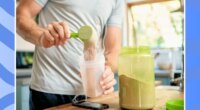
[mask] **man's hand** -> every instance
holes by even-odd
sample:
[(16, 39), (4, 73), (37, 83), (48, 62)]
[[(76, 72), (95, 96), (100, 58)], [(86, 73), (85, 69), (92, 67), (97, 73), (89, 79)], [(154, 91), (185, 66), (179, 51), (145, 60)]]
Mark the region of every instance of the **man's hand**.
[(112, 87), (116, 84), (116, 80), (114, 78), (114, 74), (109, 66), (107, 66), (106, 65), (105, 70), (103, 74), (101, 79), (100, 84), (104, 91), (104, 94), (109, 94), (113, 92), (114, 91), (114, 87)]
[(24, 38), (25, 40), (37, 45), (47, 48), (54, 46), (63, 45), (69, 38), (70, 34), (69, 29), (67, 23), (63, 22), (53, 22), (49, 24), (48, 25), (48, 26), (44, 28), (39, 26), (35, 21), (33, 18), (42, 10), (42, 6), (41, 6), (34, 0), (20, 0), (20, 1), (17, 8), (17, 30), (18, 34)]
[(40, 47), (41, 46), (42, 46), (46, 48), (48, 48), (52, 46), (56, 46), (65, 44), (66, 42), (70, 37), (70, 33), (67, 23), (63, 22), (52, 22), (54, 23), (50, 23), (47, 27), (48, 28), (44, 29), (42, 34), (39, 40)]

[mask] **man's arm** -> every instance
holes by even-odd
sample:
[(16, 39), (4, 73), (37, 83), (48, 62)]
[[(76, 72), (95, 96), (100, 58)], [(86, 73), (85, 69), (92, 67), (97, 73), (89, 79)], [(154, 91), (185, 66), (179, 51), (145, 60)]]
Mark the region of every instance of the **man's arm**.
[(116, 83), (116, 81), (114, 77), (114, 73), (117, 69), (118, 55), (120, 50), (121, 44), (121, 29), (118, 27), (112, 26), (108, 26), (106, 33), (105, 42), (105, 57), (106, 59), (105, 70), (103, 74), (102, 78), (100, 82), (100, 84), (102, 87), (104, 91), (104, 94), (108, 94), (114, 91), (114, 87), (113, 87)]
[(121, 28), (112, 26), (108, 26), (105, 38), (105, 51), (106, 65), (111, 67), (111, 68), (114, 73), (117, 69), (118, 56), (121, 46)]
[(17, 14), (16, 12), (17, 18), (17, 31), (19, 34), (21, 36), (26, 40), (34, 44), (39, 45), (39, 38), (42, 34), (43, 33), (42, 28), (40, 28), (34, 20), (33, 18), (41, 11), (42, 7), (39, 5), (33, 0), (21, 0), (17, 8)]
[(101, 80), (100, 83), (104, 91), (104, 94), (108, 94), (114, 91), (114, 86), (116, 83), (116, 81), (114, 77), (114, 73), (117, 69), (118, 55), (120, 50), (121, 44), (121, 29), (123, 18), (123, 14), (124, 0), (116, 0), (115, 5), (109, 18), (107, 22), (108, 27), (107, 27), (105, 39), (105, 56), (106, 64), (105, 70), (104, 72)]
[(66, 23), (62, 22), (55, 22), (51, 23), (46, 27), (45, 28), (38, 26), (34, 19), (34, 18), (42, 9), (42, 7), (33, 0), (21, 0), (17, 8), (17, 31), (21, 37), (22, 36), (26, 41), (28, 41), (36, 45), (42, 46), (47, 48), (55, 45), (57, 45), (55, 46), (64, 44), (69, 37), (69, 29)]

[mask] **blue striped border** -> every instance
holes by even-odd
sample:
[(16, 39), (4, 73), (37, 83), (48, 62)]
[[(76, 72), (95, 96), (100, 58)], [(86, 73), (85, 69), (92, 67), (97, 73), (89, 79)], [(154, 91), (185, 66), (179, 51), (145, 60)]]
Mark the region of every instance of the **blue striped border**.
[[(15, 46), (14, 43), (14, 0), (0, 0), (0, 54), (0, 91), (1, 89), (0, 96), (0, 110), (5, 109), (14, 109), (14, 81), (14, 65), (13, 61), (15, 60), (14, 57), (15, 52), (14, 51)], [(189, 110), (200, 110), (200, 97), (199, 92), (200, 94), (200, 89), (197, 84), (200, 84), (200, 52), (199, 48), (200, 40), (200, 7), (200, 1), (198, 0), (186, 0), (186, 109)]]
[(186, 0), (186, 109), (189, 110), (200, 110), (200, 86), (199, 88), (200, 80), (200, 48), (199, 50), (200, 44), (200, 0)]
[(15, 50), (14, 40), (15, 42), (14, 33), (15, 35), (14, 28), (14, 18), (15, 10), (14, 12), (15, 1), (13, 0), (0, 0), (0, 92), (0, 110), (14, 110), (15, 108), (15, 101), (14, 103), (15, 95), (15, 73), (14, 74), (15, 67), (15, 63), (14, 65), (15, 57), (14, 59), (15, 54)]

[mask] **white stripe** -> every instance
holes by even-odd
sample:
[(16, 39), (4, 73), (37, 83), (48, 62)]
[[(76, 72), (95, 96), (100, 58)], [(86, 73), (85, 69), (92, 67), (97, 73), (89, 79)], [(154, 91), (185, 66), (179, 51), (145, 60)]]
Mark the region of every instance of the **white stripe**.
[[(15, 105), (13, 104), (12, 104), (7, 107), (3, 109), (5, 110), (16, 110), (14, 109)], [(26, 107), (27, 107), (27, 106), (26, 105)]]
[(0, 24), (2, 25), (11, 32), (14, 33), (14, 17), (12, 16), (8, 13), (2, 8), (0, 6)]
[(14, 74), (14, 62), (12, 61), (15, 61), (14, 56), (13, 58), (14, 52), (14, 51), (8, 47), (3, 43), (0, 41), (0, 64), (1, 64), (10, 72)]
[[(5, 96), (13, 92), (14, 92), (14, 87), (13, 86), (8, 84), (5, 82), (0, 78), (0, 89), (1, 87), (0, 99)], [(13, 80), (12, 78), (11, 80)], [(3, 90), (3, 88), (4, 88), (4, 89)]]

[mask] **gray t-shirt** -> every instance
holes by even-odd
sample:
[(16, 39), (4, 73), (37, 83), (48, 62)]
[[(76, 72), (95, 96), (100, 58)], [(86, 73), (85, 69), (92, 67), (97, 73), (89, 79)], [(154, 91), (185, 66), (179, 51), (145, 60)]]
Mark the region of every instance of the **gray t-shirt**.
[[(65, 45), (61, 46), (54, 46), (50, 48), (45, 48), (36, 46), (35, 48), (33, 68), (33, 72), (30, 87), (35, 90), (48, 93), (61, 94), (72, 95), (79, 94), (83, 94), (83, 89), (80, 74), (80, 67), (79, 65), (81, 57), (83, 54), (83, 42), (78, 39), (70, 39)], [(39, 26), (46, 27), (50, 23), (54, 21), (64, 21), (68, 23), (71, 32), (77, 32), (80, 27), (86, 25), (91, 25), (97, 32), (99, 39), (99, 49), (103, 47), (100, 44), (102, 44), (103, 38), (105, 31), (106, 26), (110, 26), (109, 25), (121, 27), (123, 18), (123, 14), (124, 0), (35, 0), (39, 5), (43, 7), (43, 8), (39, 14)]]

